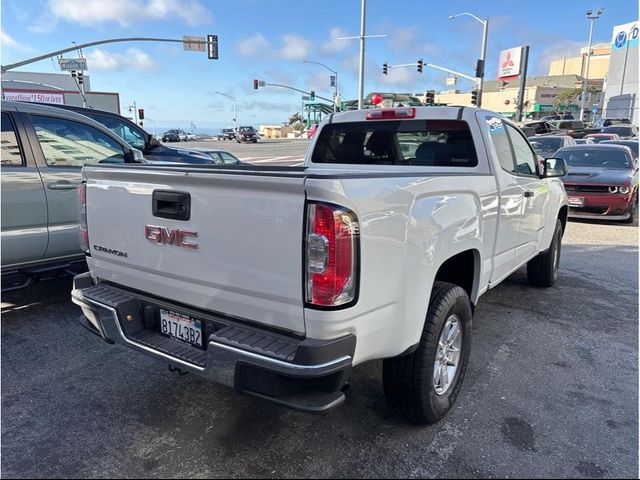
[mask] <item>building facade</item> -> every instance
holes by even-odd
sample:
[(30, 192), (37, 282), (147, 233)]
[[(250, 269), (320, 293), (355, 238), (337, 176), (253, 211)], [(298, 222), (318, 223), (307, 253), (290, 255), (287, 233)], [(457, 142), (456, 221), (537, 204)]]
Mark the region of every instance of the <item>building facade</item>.
[[(76, 83), (70, 74), (25, 72), (19, 71), (10, 71), (2, 74), (2, 99), (7, 100), (27, 101), (40, 103), (63, 104), (77, 106), (83, 106), (83, 98)], [(85, 102), (85, 106), (120, 114), (120, 103), (119, 94), (114, 92), (97, 92), (92, 90), (90, 76), (86, 74), (83, 79)]]
[(611, 44), (611, 55), (610, 66), (606, 84), (605, 104), (603, 117), (610, 118), (629, 118), (635, 126), (640, 124), (638, 99), (639, 79), (638, 45), (640, 41), (639, 36), (639, 22), (631, 22), (614, 27)]
[[(548, 76), (575, 75), (582, 77), (586, 76), (586, 68), (588, 47), (581, 48), (581, 56), (573, 57), (565, 57), (550, 62)], [(610, 59), (612, 49), (610, 43), (600, 43), (592, 45), (588, 76), (589, 80), (596, 79), (603, 79), (608, 75)]]

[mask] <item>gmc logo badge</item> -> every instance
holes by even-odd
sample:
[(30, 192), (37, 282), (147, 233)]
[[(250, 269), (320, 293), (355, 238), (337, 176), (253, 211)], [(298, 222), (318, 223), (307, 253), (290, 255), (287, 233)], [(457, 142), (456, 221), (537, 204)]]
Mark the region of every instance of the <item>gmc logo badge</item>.
[(160, 244), (168, 244), (181, 247), (197, 249), (199, 244), (185, 240), (188, 237), (197, 237), (197, 232), (177, 229), (169, 229), (163, 226), (145, 225), (145, 238), (150, 241)]

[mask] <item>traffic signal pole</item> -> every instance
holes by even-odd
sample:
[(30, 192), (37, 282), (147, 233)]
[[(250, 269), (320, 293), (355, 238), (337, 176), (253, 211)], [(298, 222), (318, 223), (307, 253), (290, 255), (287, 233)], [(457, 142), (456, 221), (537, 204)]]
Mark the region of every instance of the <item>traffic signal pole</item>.
[[(95, 41), (51, 52), (46, 54), (31, 58), (12, 64), (0, 66), (0, 72), (3, 73), (10, 70), (42, 60), (83, 48), (85, 48), (105, 44), (123, 42), (133, 42), (144, 41), (161, 42), (184, 43), (184, 39), (154, 38), (156, 37), (127, 37), (125, 38), (118, 38)], [(207, 44), (207, 41), (201, 42), (193, 41), (190, 43), (196, 43)]]
[[(297, 88), (285, 85), (269, 83), (265, 82), (263, 86), (271, 86), (283, 88), (299, 92), (306, 95), (312, 96), (312, 92), (308, 92)], [(333, 100), (317, 95), (314, 91), (313, 95), (317, 98), (330, 102)]]

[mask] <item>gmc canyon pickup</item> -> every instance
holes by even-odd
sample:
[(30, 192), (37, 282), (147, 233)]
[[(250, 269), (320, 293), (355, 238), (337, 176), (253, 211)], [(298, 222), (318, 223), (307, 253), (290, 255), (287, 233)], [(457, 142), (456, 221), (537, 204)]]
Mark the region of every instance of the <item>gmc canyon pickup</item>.
[(384, 394), (392, 408), (413, 423), (432, 423), (444, 417), (459, 393), (470, 353), (472, 312), (481, 295), (525, 264), (531, 285), (550, 288), (557, 278), (563, 232), (567, 217), (567, 195), (559, 178), (567, 172), (564, 159), (539, 160), (519, 128), (491, 111), (458, 107), (407, 107), (352, 111), (328, 115), (313, 138), (303, 167), (209, 166), (89, 166), (84, 169), (86, 184), (78, 191), (81, 211), (80, 234), (91, 272), (75, 277), (72, 300), (82, 308), (81, 324), (110, 343), (118, 343), (167, 363), (173, 369), (198, 374), (252, 395), (306, 411), (323, 411), (343, 402), (351, 368), (370, 360), (383, 359)]

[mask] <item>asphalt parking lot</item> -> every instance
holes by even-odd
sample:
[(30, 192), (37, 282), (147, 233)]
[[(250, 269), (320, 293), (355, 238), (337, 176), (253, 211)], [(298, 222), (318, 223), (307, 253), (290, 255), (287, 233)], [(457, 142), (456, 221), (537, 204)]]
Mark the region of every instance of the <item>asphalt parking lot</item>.
[(429, 427), (418, 427), (405, 423), (388, 409), (381, 390), (380, 361), (356, 367), (345, 404), (332, 412), (314, 416), (287, 410), (189, 375), (180, 377), (152, 359), (102, 342), (76, 323), (81, 311), (69, 301), (70, 277), (42, 282), (29, 288), (3, 294), (1, 333), (2, 477), (120, 477), (453, 477), (638, 477), (638, 226), (570, 221), (565, 235), (559, 282), (546, 291), (527, 286), (524, 268), (482, 298), (475, 313), (473, 348), (466, 380), (454, 409), (444, 421)]

